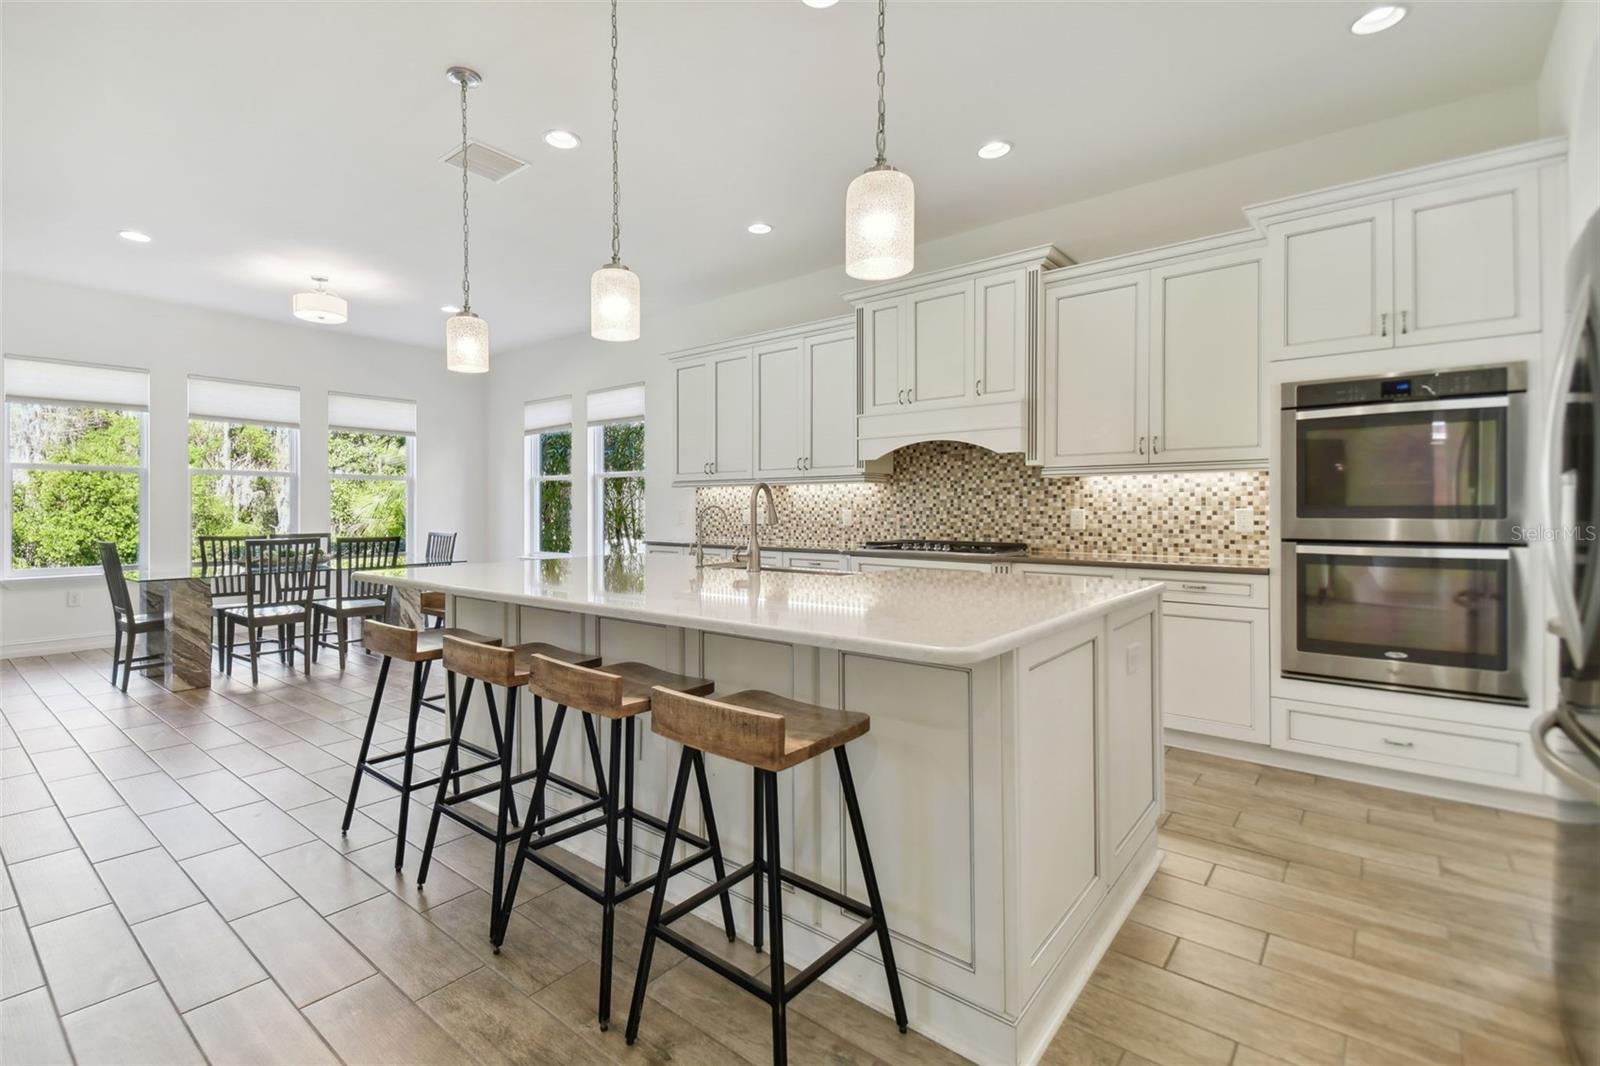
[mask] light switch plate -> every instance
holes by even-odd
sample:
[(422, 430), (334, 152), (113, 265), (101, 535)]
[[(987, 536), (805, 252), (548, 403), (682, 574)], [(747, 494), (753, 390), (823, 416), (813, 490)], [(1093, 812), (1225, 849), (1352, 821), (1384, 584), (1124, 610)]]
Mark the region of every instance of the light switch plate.
[(1080, 508), (1071, 508), (1069, 511), (1069, 528), (1073, 530), (1082, 530), (1086, 529), (1086, 513), (1084, 509)]
[(845, 527), (849, 527), (853, 525), (854, 514), (852, 508), (847, 506), (840, 508), (839, 515), (840, 524)]
[(1235, 509), (1233, 513), (1233, 524), (1235, 532), (1248, 533), (1255, 531), (1255, 516), (1252, 508), (1245, 507)]
[(82, 594), (81, 590), (68, 590), (66, 595), (67, 603), (67, 607), (72, 608), (82, 607)]

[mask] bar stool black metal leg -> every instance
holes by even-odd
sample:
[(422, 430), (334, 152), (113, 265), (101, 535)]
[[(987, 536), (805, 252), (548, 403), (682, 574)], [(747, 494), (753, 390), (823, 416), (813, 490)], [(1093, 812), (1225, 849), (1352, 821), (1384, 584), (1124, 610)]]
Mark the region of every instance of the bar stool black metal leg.
[(632, 883), (634, 810), (633, 790), (635, 759), (635, 742), (634, 737), (635, 719), (631, 717), (624, 722), (624, 756), (626, 767), (624, 778), (624, 794), (622, 806), (624, 820), (621, 855), (622, 862), (621, 879), (626, 883)]
[(392, 659), (386, 655), (381, 662), (379, 675), (356, 763), (349, 795), (341, 826), (341, 834), (347, 834), (352, 821), (358, 793), (376, 724), (390, 666)]
[(466, 679), (459, 710), (456, 703), (455, 674), (451, 671), (447, 675), (447, 685), (449, 696), (450, 741), (442, 768), (419, 868), (417, 884), (420, 889), (426, 882), (441, 816), (441, 808), (445, 801), (448, 781), (454, 778), (459, 759), (459, 746), (474, 680), (471, 676)]
[[(535, 758), (536, 762), (541, 758), (544, 747), (544, 726), (542, 697), (535, 691), (533, 698), (534, 723), (535, 735)], [(538, 806), (530, 806), (529, 817), (536, 822), (544, 820), (543, 795), (540, 792)]]
[(406, 837), (414, 763), (412, 751), (415, 747), (421, 700), (420, 676), (423, 663), (414, 663), (406, 742), (406, 753), (403, 759), (401, 802), (398, 822), (395, 867), (397, 871), (402, 869), (407, 841)]
[(753, 820), (752, 872), (753, 934), (754, 949), (759, 953), (763, 950), (764, 933), (762, 891), (763, 872), (765, 857), (763, 848), (764, 828), (762, 770), (752, 770), (753, 798), (752, 802)]
[[(503, 899), (505, 860), (509, 814), (514, 807), (510, 780), (518, 688), (514, 687), (507, 690), (504, 744), (499, 750), (501, 777), (495, 841), (495, 867), (490, 919), (490, 935), (491, 941), (497, 925)], [(494, 953), (499, 954), (499, 944), (494, 944)]]
[(605, 802), (605, 868), (602, 904), (602, 936), (599, 989), (598, 1024), (603, 1032), (609, 1028), (611, 999), (617, 881), (621, 865), (616, 854), (619, 795), (621, 788), (622, 719), (612, 719), (609, 746), (609, 769), (607, 787), (603, 791)]
[(627, 1044), (633, 1044), (637, 1037), (648, 980), (676, 844), (691, 770), (691, 749), (685, 747), (681, 756), (661, 852), (650, 909), (640, 953), (625, 1035)]
[(834, 749), (836, 762), (849, 820), (852, 828), (862, 874), (872, 912), (897, 1026), (903, 1034), (907, 1029), (908, 1021), (897, 968), (894, 960), (892, 942), (869, 850), (868, 842), (845, 749), (842, 745)]
[[(593, 714), (584, 711), (583, 716), (587, 742), (596, 779), (596, 789), (603, 797), (609, 795), (611, 784), (607, 775), (602, 768), (602, 757), (598, 740), (598, 732)], [(610, 839), (607, 843), (608, 851), (615, 853), (615, 839)]]
[[(530, 815), (516, 841), (513, 865), (505, 891), (502, 909), (491, 924), (491, 942), (497, 950), (502, 943), (509, 921), (509, 914), (515, 902), (517, 889), (534, 832), (540, 824), (540, 820)], [(566, 710), (566, 705), (558, 705), (548, 741), (539, 753), (534, 793), (529, 810), (540, 809)]]
[[(507, 689), (511, 705), (508, 709), (506, 726), (502, 730), (498, 705), (493, 694), (493, 687), (486, 683), (484, 687), (489, 720), (493, 736), (495, 749), (500, 755), (502, 763), (508, 765), (512, 756), (509, 718), (514, 712), (515, 696), (510, 694), (516, 690)], [(511, 824), (516, 827), (519, 823), (513, 800), (508, 807)]]
[(769, 941), (773, 1060), (776, 1066), (784, 1066), (787, 1061), (786, 1032), (786, 999), (784, 993), (786, 979), (784, 963), (781, 872), (781, 855), (778, 810), (777, 774), (770, 771), (761, 771), (764, 776), (764, 803), (768, 856), (768, 874), (767, 881), (770, 930)]
[[(709, 846), (715, 879), (720, 882), (726, 875), (704, 763), (703, 754), (695, 751), (694, 768), (699, 800), (705, 824), (707, 842)], [(730, 892), (725, 889), (720, 896), (726, 936), (731, 943), (736, 939)]]

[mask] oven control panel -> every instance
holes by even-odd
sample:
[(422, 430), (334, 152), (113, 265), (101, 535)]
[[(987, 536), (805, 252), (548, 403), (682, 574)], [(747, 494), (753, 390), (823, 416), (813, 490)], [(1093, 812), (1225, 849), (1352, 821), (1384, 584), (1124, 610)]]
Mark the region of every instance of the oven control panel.
[(1444, 398), (1504, 394), (1522, 389), (1521, 380), (1514, 380), (1509, 368), (1504, 366), (1483, 367), (1377, 378), (1302, 383), (1294, 387), (1293, 407), (1308, 408), (1435, 400)]

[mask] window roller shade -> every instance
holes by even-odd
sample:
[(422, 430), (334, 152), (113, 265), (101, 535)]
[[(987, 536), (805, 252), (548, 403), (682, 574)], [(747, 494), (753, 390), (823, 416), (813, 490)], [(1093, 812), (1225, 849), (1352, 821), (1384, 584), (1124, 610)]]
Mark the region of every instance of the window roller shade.
[(524, 406), (524, 423), (525, 433), (533, 433), (560, 427), (570, 427), (572, 420), (572, 402), (570, 396), (527, 402)]
[(148, 374), (143, 371), (111, 367), (8, 356), (3, 360), (5, 397), (9, 400), (79, 404), (143, 411), (148, 407)]
[(329, 429), (407, 435), (416, 435), (417, 407), (416, 402), (336, 393), (329, 393)]
[(191, 418), (271, 424), (298, 427), (300, 423), (300, 397), (298, 388), (255, 384), (192, 376), (189, 380), (189, 414)]
[(641, 418), (645, 416), (645, 388), (643, 384), (633, 384), (625, 386), (594, 391), (586, 395), (586, 421), (590, 424)]

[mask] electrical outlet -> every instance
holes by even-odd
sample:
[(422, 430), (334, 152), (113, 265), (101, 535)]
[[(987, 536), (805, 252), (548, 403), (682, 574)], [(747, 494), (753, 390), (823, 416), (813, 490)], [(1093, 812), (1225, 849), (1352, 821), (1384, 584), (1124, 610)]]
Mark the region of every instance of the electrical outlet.
[(1086, 529), (1086, 512), (1083, 508), (1070, 508), (1069, 515), (1069, 529), (1080, 531)]
[(70, 608), (77, 608), (82, 606), (82, 591), (73, 589), (66, 592), (66, 605)]
[(840, 507), (839, 516), (840, 524), (845, 527), (849, 527), (853, 525), (854, 516), (852, 507)]
[(1255, 531), (1255, 518), (1253, 509), (1248, 507), (1236, 508), (1233, 512), (1233, 527), (1236, 532), (1249, 533)]

